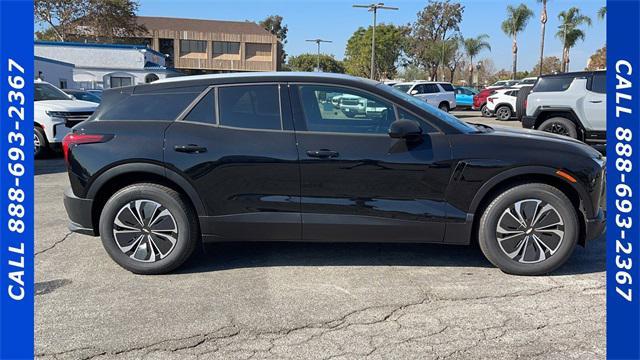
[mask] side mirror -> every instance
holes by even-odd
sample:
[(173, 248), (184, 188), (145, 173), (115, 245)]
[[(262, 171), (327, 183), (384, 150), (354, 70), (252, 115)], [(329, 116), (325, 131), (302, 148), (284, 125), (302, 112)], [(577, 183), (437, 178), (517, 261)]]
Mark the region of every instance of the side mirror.
[(414, 90), (416, 89), (410, 91), (410, 95), (416, 95), (418, 94), (418, 90)]
[(404, 139), (408, 141), (414, 141), (418, 140), (422, 138), (422, 130), (418, 123), (411, 120), (402, 119), (394, 121), (390, 126), (389, 131), (389, 137), (399, 139)]

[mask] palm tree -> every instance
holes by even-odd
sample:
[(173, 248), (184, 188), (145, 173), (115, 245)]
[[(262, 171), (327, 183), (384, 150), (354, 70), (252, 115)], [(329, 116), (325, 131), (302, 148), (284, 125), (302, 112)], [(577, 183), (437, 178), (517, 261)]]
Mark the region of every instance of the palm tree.
[(505, 34), (512, 37), (513, 41), (512, 49), (513, 55), (513, 62), (512, 69), (513, 73), (512, 78), (516, 80), (517, 64), (517, 54), (518, 50), (517, 43), (517, 35), (524, 30), (529, 20), (533, 16), (533, 12), (524, 4), (520, 4), (517, 8), (511, 5), (507, 6), (507, 19), (502, 23), (501, 28)]
[(469, 57), (470, 61), (470, 71), (469, 84), (472, 85), (473, 83), (473, 74), (474, 64), (473, 59), (484, 49), (491, 51), (491, 47), (488, 41), (489, 35), (485, 34), (481, 34), (475, 38), (462, 39), (462, 43), (466, 53)]
[(602, 6), (598, 11), (597, 15), (600, 20), (603, 20), (606, 16), (607, 12), (607, 8), (606, 6)]
[(567, 72), (569, 69), (569, 50), (576, 45), (578, 40), (584, 40), (585, 36), (585, 32), (578, 27), (585, 24), (589, 26), (592, 24), (591, 19), (587, 16), (582, 14), (580, 10), (576, 7), (571, 7), (570, 9), (560, 12), (558, 18), (561, 23), (555, 37), (563, 40), (562, 72)]
[(547, 14), (547, 4), (548, 0), (536, 0), (542, 4), (542, 9), (540, 17), (541, 27), (541, 35), (540, 54), (540, 58), (539, 75), (542, 75), (543, 62), (544, 54), (544, 49), (545, 35), (546, 23), (548, 19)]

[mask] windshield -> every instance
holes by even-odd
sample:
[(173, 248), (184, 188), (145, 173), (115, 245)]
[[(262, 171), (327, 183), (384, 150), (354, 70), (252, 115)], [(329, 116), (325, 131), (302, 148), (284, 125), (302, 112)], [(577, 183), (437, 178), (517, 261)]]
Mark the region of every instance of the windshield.
[(70, 100), (68, 96), (63, 92), (57, 88), (50, 84), (44, 83), (36, 83), (34, 86), (34, 101), (55, 100)]
[(98, 103), (102, 102), (100, 98), (94, 94), (86, 92), (75, 92), (70, 94), (79, 100), (88, 101)]
[(384, 86), (382, 83), (379, 87), (413, 104), (450, 125), (455, 128), (464, 133), (477, 132), (476, 128), (462, 121), (446, 112), (442, 111), (431, 105), (430, 105), (425, 101), (416, 97), (409, 95), (405, 92), (404, 92), (396, 86), (392, 87)]
[(397, 84), (392, 87), (402, 92), (407, 93), (412, 86), (412, 84)]

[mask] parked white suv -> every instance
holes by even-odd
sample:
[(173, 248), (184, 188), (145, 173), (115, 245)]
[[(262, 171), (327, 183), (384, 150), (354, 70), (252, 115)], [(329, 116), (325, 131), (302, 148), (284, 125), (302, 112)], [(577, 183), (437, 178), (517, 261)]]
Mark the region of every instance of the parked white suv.
[(443, 111), (448, 112), (456, 107), (455, 90), (451, 83), (441, 82), (416, 81), (412, 82), (406, 82), (397, 84), (392, 87), (424, 100), (429, 104)]
[(516, 112), (516, 102), (519, 89), (513, 88), (509, 88), (505, 89), (498, 89), (495, 93), (488, 97), (486, 105), (488, 110), (495, 114), (497, 120), (506, 121), (512, 118)]
[(519, 81), (517, 84), (513, 85), (513, 87), (518, 88), (520, 88), (526, 86), (532, 86), (536, 83), (537, 79), (537, 77), (528, 77)]
[(86, 101), (76, 100), (51, 84), (37, 79), (34, 84), (34, 153), (36, 157), (42, 155), (48, 150), (54, 148), (59, 148), (64, 137), (69, 131), (71, 127), (85, 120), (93, 114), (98, 104)]
[(526, 113), (522, 120), (523, 127), (532, 128), (573, 137), (602, 149), (606, 143), (606, 71), (591, 71), (542, 76), (531, 90), (526, 102)]

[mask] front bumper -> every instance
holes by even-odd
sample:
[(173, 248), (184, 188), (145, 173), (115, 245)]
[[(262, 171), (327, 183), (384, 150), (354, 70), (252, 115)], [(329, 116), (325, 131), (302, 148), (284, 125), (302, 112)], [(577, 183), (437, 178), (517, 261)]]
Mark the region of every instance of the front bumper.
[(587, 242), (595, 239), (601, 236), (604, 232), (606, 228), (606, 215), (604, 209), (600, 208), (596, 217), (592, 219), (587, 219), (586, 224), (586, 229), (585, 239)]
[(68, 226), (70, 231), (93, 236), (98, 236), (93, 226), (92, 215), (92, 207), (93, 199), (84, 199), (76, 197), (73, 193), (70, 187), (64, 191), (64, 206), (69, 219), (69, 224)]

